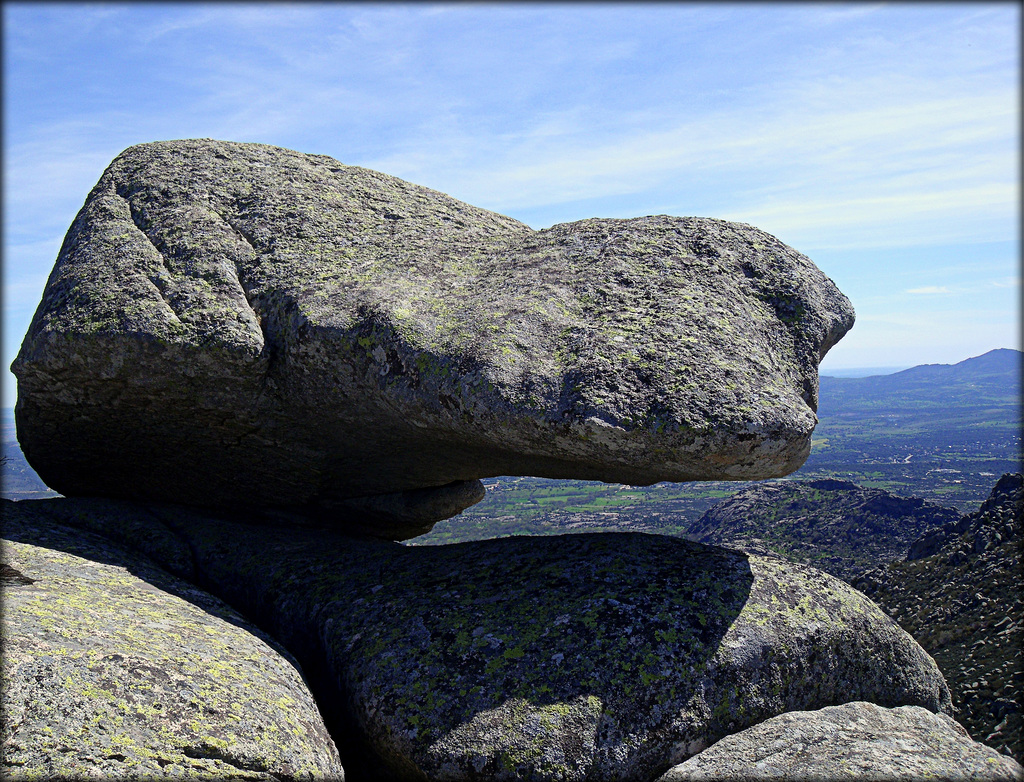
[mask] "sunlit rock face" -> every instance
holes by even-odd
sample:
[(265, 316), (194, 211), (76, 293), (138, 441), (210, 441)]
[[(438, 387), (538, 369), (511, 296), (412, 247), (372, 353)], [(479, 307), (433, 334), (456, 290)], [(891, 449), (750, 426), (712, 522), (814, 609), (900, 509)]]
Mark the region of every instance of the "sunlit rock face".
[(784, 475), (804, 463), (815, 424), (818, 361), (853, 324), (849, 301), (806, 257), (752, 226), (704, 218), (589, 219), (541, 230), (378, 172), (275, 147), (205, 140), (140, 144), (117, 156), (96, 185), (69, 231), (13, 370), (19, 378), (18, 432), (26, 457), (47, 484), (66, 495), (95, 495), (233, 507), (295, 508), (349, 529), (400, 539), (423, 531), (482, 497), (478, 477), (515, 474), (647, 484), (663, 480), (755, 479)]
[(756, 780), (933, 779), (1011, 780), (1024, 778), (1024, 769), (1012, 758), (971, 739), (966, 730), (947, 715), (934, 713), (917, 706), (885, 708), (866, 702), (852, 702), (815, 711), (796, 711), (783, 714), (727, 737), (658, 778), (657, 782), (689, 782), (731, 779)]
[(167, 567), (184, 575), (192, 573), (188, 549), (140, 507), (74, 500), (12, 502), (0, 498), (3, 540), (0, 590), (3, 606), (3, 656), (0, 666), (3, 753), (0, 771), (6, 779), (179, 779), (183, 777), (246, 780), (345, 780), (338, 752), (293, 656), (225, 603), (164, 570), (139, 551), (65, 522), (90, 517), (130, 520), (131, 532), (146, 536), (144, 546)]

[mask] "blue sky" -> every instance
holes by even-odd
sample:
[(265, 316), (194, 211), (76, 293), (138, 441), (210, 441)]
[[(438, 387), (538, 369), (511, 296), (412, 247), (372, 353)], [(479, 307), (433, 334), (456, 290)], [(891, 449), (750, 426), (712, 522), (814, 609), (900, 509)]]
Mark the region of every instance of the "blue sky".
[(712, 216), (752, 223), (808, 255), (854, 301), (858, 324), (828, 356), (821, 369), (956, 362), (998, 347), (1019, 347), (1020, 262), (1019, 205), (1020, 8), (1017, 3), (803, 4), (310, 4), (4, 3), (3, 326), (4, 406), (14, 404), (14, 377), (8, 372), (68, 227), (106, 165), (129, 145), (160, 139), (206, 137), (274, 144), (384, 171), (541, 227), (582, 218), (662, 214)]

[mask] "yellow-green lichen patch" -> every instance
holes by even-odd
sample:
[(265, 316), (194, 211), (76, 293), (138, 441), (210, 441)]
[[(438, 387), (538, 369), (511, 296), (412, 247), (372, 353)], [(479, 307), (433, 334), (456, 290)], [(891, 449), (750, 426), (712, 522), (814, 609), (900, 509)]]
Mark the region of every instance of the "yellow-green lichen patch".
[[(942, 708), (945, 688), (936, 667), (915, 642), (853, 589), (812, 569), (667, 537), (621, 533), (505, 539), (426, 548), (354, 540), (324, 532), (261, 529), (244, 533), (235, 524), (179, 517), (174, 528), (193, 545), (198, 570), (221, 594), (256, 612), (276, 636), (302, 646), (336, 677), (336, 701), (347, 703), (369, 746), (394, 769), (416, 769), (429, 777), (468, 779), (497, 774), (534, 779), (641, 779), (661, 772), (682, 747), (704, 746), (733, 731), (788, 710), (843, 702), (854, 694), (867, 700)], [(593, 743), (565, 745), (566, 720), (588, 725), (595, 719)]]
[(39, 514), (32, 520), (5, 513), (4, 560), (34, 582), (3, 587), (3, 687), (5, 770), (15, 778), (98, 775), (155, 778), (197, 773), (242, 779), (309, 778), (342, 774), (337, 753), (294, 661), (225, 604), (186, 585), (136, 555), (91, 534), (51, 522)]
[[(805, 461), (814, 420), (818, 361), (852, 324), (853, 312), (844, 295), (802, 255), (751, 226), (704, 218), (587, 219), (541, 230), (387, 175), (280, 148), (201, 139), (142, 144), (124, 151), (106, 170), (70, 230), (13, 370), (19, 379), (19, 431), (38, 473), (65, 495), (117, 496), (235, 508), (300, 506), (329, 512), (339, 500), (435, 487), (493, 475), (526, 474), (634, 483), (779, 477)], [(400, 535), (378, 519), (380, 536)]]

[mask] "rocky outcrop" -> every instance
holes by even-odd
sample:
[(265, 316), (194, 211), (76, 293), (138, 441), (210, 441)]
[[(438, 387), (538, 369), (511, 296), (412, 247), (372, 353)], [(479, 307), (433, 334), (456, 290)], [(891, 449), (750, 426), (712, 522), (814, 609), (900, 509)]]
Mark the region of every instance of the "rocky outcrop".
[(902, 779), (985, 780), (1007, 782), (1024, 778), (1024, 769), (1012, 759), (972, 740), (961, 726), (949, 717), (911, 705), (888, 709), (866, 702), (854, 702), (813, 711), (797, 711), (780, 715), (724, 739), (660, 777), (658, 782), (688, 782), (692, 780), (868, 780), (877, 781)]
[(143, 144), (124, 151), (106, 170), (71, 227), (13, 370), (18, 375), (18, 432), (26, 457), (47, 484), (62, 493), (217, 505), (221, 508), (285, 508), (394, 539), (421, 532), (480, 497), (479, 477), (514, 473), (647, 484), (662, 480), (745, 479), (784, 475), (804, 463), (815, 421), (818, 361), (854, 322), (850, 303), (806, 257), (752, 226), (702, 218), (590, 219), (535, 231), (522, 223), (389, 176), (324, 158), (256, 144), (193, 140)]
[(19, 503), (130, 544), (134, 541), (181, 572), (192, 571), (196, 582), (254, 619), (299, 658), (330, 724), (338, 725), (339, 747), (349, 778), (514, 779), (650, 779), (726, 735), (794, 709), (814, 709), (856, 698), (887, 706), (918, 705), (937, 712), (949, 710), (948, 691), (934, 663), (913, 640), (859, 593), (821, 571), (673, 538), (625, 533), (502, 539), (439, 547), (411, 547), (317, 530), (259, 525), (166, 505), (150, 505), (127, 514), (130, 503), (62, 499)]
[(1021, 556), (1024, 505), (1024, 477), (1018, 473), (1003, 475), (978, 511), (913, 545), (912, 551), (932, 553), (919, 559), (897, 562), (875, 569), (853, 582), (914, 636), (935, 657), (952, 690), (956, 718), (974, 737), (1024, 762), (1024, 699), (1024, 606), (1020, 586), (1024, 579)]
[(1022, 538), (1022, 485), (1024, 478), (1020, 473), (1009, 473), (1002, 476), (976, 513), (964, 515), (961, 519), (948, 522), (941, 527), (924, 534), (911, 545), (906, 557), (907, 562), (932, 556), (944, 550), (949, 564), (955, 565), (967, 558), (998, 547), (1005, 542)]
[[(16, 503), (0, 499), (4, 540), (0, 581), (3, 601), (2, 736), (4, 777), (15, 779), (125, 778), (150, 779), (192, 776), (254, 780), (342, 779), (343, 773), (336, 748), (292, 656), (224, 603), (154, 566), (146, 557), (83, 530), (64, 526), (47, 512), (48, 502)], [(176, 565), (174, 541), (166, 535), (153, 545)]]
[(902, 497), (883, 490), (863, 487), (847, 481), (823, 479), (808, 481), (787, 480), (752, 487), (716, 504), (686, 530), (691, 537), (701, 542), (783, 557), (815, 566), (849, 582), (874, 567), (905, 557), (916, 538), (946, 525), (955, 525), (962, 514), (955, 509), (942, 507), (916, 497)]

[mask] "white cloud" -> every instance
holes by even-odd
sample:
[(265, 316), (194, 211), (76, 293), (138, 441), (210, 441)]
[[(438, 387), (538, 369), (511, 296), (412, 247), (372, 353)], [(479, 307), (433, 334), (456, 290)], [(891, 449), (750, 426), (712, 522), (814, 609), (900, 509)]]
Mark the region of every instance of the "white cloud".
[(911, 294), (923, 294), (927, 295), (936, 294), (946, 294), (951, 292), (950, 289), (945, 286), (936, 286), (925, 286), (917, 288), (909, 289), (905, 292)]
[(1019, 276), (1015, 277), (1012, 276), (990, 281), (990, 286), (998, 288), (1021, 288), (1021, 279)]

